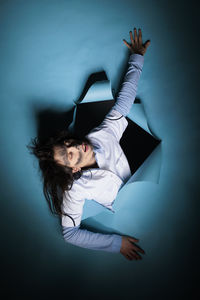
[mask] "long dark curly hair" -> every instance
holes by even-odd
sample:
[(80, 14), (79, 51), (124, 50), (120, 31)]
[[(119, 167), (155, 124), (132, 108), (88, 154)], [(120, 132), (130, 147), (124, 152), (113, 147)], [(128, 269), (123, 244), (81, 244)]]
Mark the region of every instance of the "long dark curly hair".
[(64, 192), (71, 189), (74, 181), (80, 178), (82, 174), (82, 170), (73, 174), (70, 167), (59, 165), (54, 159), (54, 147), (60, 147), (61, 151), (66, 151), (66, 145), (63, 143), (72, 139), (73, 141), (67, 146), (77, 146), (82, 144), (82, 142), (86, 142), (90, 143), (90, 141), (85, 137), (76, 136), (71, 134), (67, 131), (62, 131), (57, 134), (45, 140), (42, 140), (37, 137), (32, 139), (27, 147), (31, 154), (33, 154), (38, 158), (39, 162), (39, 167), (41, 171), (42, 175), (43, 183), (43, 191), (51, 212), (58, 215), (68, 215), (63, 212), (62, 208), (63, 196)]

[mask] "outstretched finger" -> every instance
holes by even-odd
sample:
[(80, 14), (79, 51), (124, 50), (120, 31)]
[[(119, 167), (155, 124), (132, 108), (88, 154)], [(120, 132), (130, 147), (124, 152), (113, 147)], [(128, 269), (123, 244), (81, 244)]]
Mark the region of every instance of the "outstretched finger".
[(135, 251), (139, 252), (143, 254), (145, 254), (144, 250), (138, 246), (134, 245), (132, 245), (132, 249)]
[(132, 237), (128, 237), (128, 239), (132, 242), (136, 243), (139, 242), (139, 239), (134, 238)]
[(132, 251), (133, 257), (138, 260), (141, 260), (142, 258), (138, 253), (133, 250)]
[(147, 40), (144, 44), (145, 49), (147, 49), (150, 44), (150, 40)]
[(128, 254), (125, 255), (126, 259), (131, 260), (132, 260), (132, 257)]
[(134, 38), (136, 45), (138, 41), (138, 40), (136, 27), (135, 29), (134, 27)]
[(123, 41), (128, 48), (131, 49), (131, 47), (124, 38)]
[(134, 41), (132, 31), (128, 32), (130, 33), (130, 37), (132, 45), (134, 45)]
[(140, 28), (139, 30), (139, 34), (138, 38), (139, 44), (143, 45), (142, 44), (142, 32)]

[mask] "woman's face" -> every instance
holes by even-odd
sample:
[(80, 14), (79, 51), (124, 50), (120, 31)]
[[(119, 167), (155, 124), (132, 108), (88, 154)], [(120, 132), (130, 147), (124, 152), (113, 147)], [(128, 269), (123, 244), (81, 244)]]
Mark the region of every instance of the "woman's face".
[(81, 170), (81, 168), (91, 166), (95, 161), (95, 156), (94, 154), (92, 145), (88, 142), (84, 141), (84, 142), (73, 140), (75, 139), (71, 139), (66, 142), (65, 141), (65, 146), (64, 150), (58, 146), (54, 148), (54, 158), (56, 162), (62, 165), (67, 166), (72, 168), (73, 173)]

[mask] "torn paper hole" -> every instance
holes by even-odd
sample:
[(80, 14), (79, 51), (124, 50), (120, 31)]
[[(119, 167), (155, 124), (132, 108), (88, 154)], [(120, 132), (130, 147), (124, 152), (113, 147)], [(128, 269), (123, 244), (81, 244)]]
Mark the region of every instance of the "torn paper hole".
[[(159, 184), (159, 182), (161, 163), (161, 141), (154, 136), (148, 124), (148, 119), (146, 115), (142, 103), (134, 103), (127, 117), (127, 120), (129, 124), (120, 142), (122, 148), (128, 160), (131, 169), (132, 175), (125, 185), (121, 187), (121, 189), (130, 184), (134, 184), (134, 182), (143, 181), (148, 181)], [(84, 136), (91, 130), (99, 125), (103, 120), (105, 116), (113, 106), (115, 102), (113, 98), (110, 81), (107, 80), (103, 81), (98, 81), (91, 86), (82, 100), (75, 104), (73, 118), (73, 120), (68, 129), (72, 132), (80, 133), (80, 135)], [(108, 209), (95, 201), (86, 199), (84, 206), (82, 220), (98, 214)], [(115, 202), (112, 206), (115, 207)]]

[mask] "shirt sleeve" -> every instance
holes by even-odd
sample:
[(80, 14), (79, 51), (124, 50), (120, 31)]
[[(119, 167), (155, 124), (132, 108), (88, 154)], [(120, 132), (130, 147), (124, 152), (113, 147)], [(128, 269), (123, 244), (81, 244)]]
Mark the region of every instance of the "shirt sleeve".
[(101, 135), (102, 134), (108, 134), (115, 137), (115, 139), (119, 142), (128, 124), (128, 123), (125, 117), (128, 114), (135, 99), (138, 83), (142, 69), (144, 61), (144, 56), (137, 54), (132, 54), (129, 59), (129, 66), (127, 71), (120, 91), (117, 97), (116, 101), (114, 105), (109, 112), (105, 117), (103, 121), (99, 126), (95, 128), (88, 134), (88, 138), (95, 136), (97, 132)]
[[(85, 198), (90, 198), (89, 193), (87, 196), (87, 188), (89, 188), (86, 183), (84, 190), (80, 185), (76, 184), (74, 189), (72, 188), (71, 194), (69, 197), (70, 191), (65, 193), (63, 204), (63, 209), (66, 214), (62, 216), (62, 220), (63, 236), (66, 242), (70, 243), (77, 246), (94, 250), (98, 250), (110, 252), (120, 252), (121, 244), (122, 240), (122, 236), (115, 234), (106, 234), (96, 233), (80, 228), (82, 214), (83, 210), (83, 206), (85, 202)], [(84, 179), (81, 180), (84, 181)]]
[(122, 236), (115, 234), (108, 234), (94, 233), (85, 229), (80, 229), (80, 226), (72, 227), (64, 227), (63, 225), (63, 236), (65, 240), (65, 241), (77, 246), (93, 250), (97, 250), (111, 252), (120, 252), (121, 245), (122, 241)]
[(136, 96), (137, 88), (142, 69), (144, 62), (144, 56), (143, 56), (139, 54), (132, 54), (129, 59), (128, 65), (128, 69), (125, 75), (122, 86), (120, 90), (116, 99), (116, 102), (112, 109), (116, 110), (124, 116), (126, 116), (129, 112), (134, 101)]
[(105, 135), (110, 138), (111, 136), (113, 137), (119, 142), (128, 124), (127, 120), (126, 119), (121, 113), (114, 109), (112, 109), (105, 117), (103, 121), (99, 126), (95, 128), (89, 133), (87, 137), (90, 138), (94, 138), (98, 135), (101, 139), (103, 134), (104, 138), (105, 136)]

